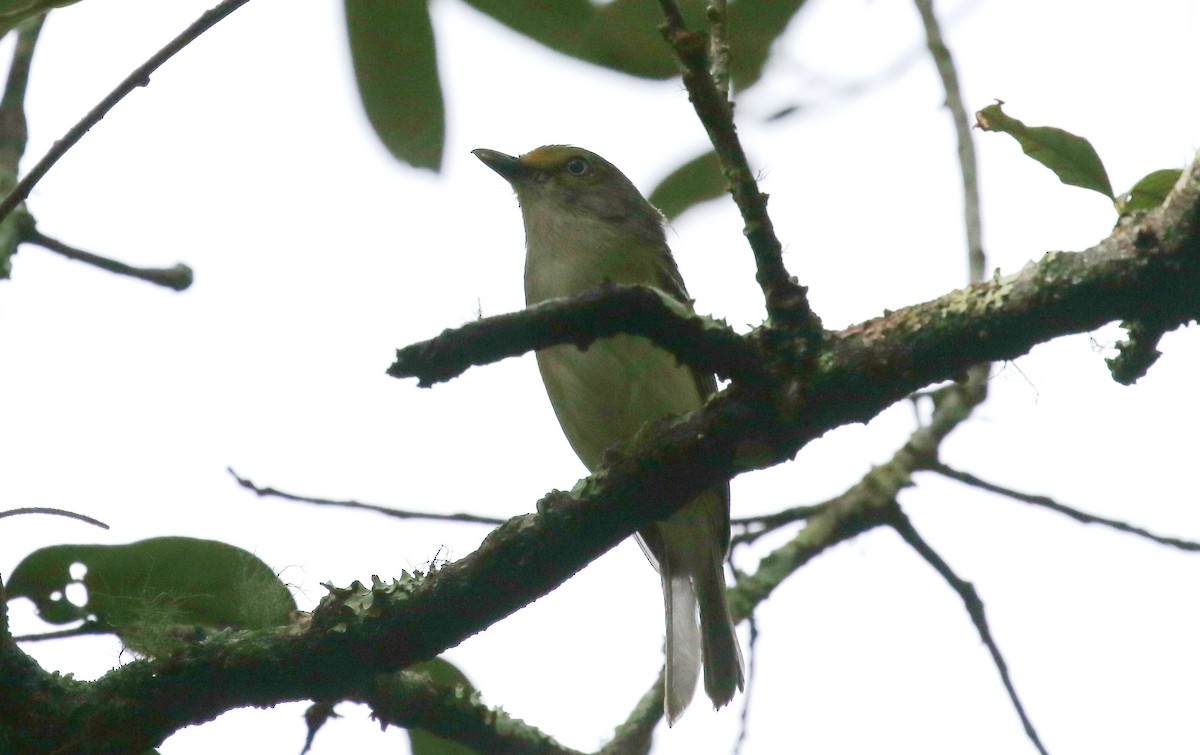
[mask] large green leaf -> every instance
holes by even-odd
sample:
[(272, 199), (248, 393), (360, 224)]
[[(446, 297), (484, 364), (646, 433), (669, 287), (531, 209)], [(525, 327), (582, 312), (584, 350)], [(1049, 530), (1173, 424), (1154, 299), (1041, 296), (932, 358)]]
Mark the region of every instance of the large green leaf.
[(759, 80), (775, 40), (784, 32), (791, 21), (804, 5), (805, 0), (772, 0), (768, 2), (758, 0), (729, 3), (729, 33), (732, 50), (731, 72), (734, 84), (738, 89), (747, 89)]
[(1125, 213), (1141, 210), (1152, 209), (1162, 204), (1179, 179), (1182, 174), (1182, 169), (1161, 169), (1152, 172), (1141, 179), (1127, 192), (1121, 195), (1117, 202), (1119, 211)]
[[(613, 2), (598, 7), (579, 48), (573, 54), (583, 60), (615, 70), (640, 77), (662, 79), (673, 77), (679, 73), (679, 66), (670, 49), (664, 42), (658, 28), (664, 22), (657, 3), (640, 0), (613, 0)], [(701, 28), (706, 0), (683, 0), (679, 4), (689, 28)]]
[(466, 0), (467, 4), (488, 15), (517, 32), (550, 48), (572, 56), (580, 45), (583, 36), (596, 14), (591, 0)]
[[(663, 21), (656, 4), (642, 0), (615, 0), (605, 5), (594, 4), (588, 0), (465, 0), (468, 4), (533, 40), (565, 55), (636, 76), (658, 79), (670, 78), (679, 72), (657, 28)], [(698, 4), (696, 0), (684, 0), (685, 11), (694, 16), (689, 6)]]
[(1103, 194), (1110, 199), (1115, 199), (1105, 168), (1094, 148), (1086, 139), (1054, 127), (1028, 127), (1022, 122), (1005, 114), (1000, 106), (1004, 103), (997, 102), (976, 113), (978, 127), (986, 131), (998, 131), (1008, 134), (1018, 141), (1025, 154), (1051, 169), (1063, 183), (1089, 189)]
[(427, 0), (344, 0), (351, 55), (360, 96), (370, 123), (387, 148), (397, 159), (415, 166), (437, 170), (441, 167), (444, 146), (445, 112), (437, 65), (436, 49)]
[[(177, 645), (181, 627), (252, 629), (286, 625), (295, 606), (293, 597), (271, 568), (251, 553), (222, 542), (182, 537), (159, 537), (122, 545), (66, 544), (39, 549), (25, 558), (14, 570), (6, 586), (8, 598), (27, 597), (35, 603), (44, 621), (61, 624), (93, 616), (114, 630), (129, 647), (152, 655)], [(80, 582), (87, 588), (87, 603), (76, 607), (64, 594), (69, 584)], [(87, 569), (81, 580), (73, 579), (70, 568), (78, 563)]]
[[(657, 4), (646, 0), (615, 0), (602, 4), (579, 0), (466, 0), (469, 4), (531, 39), (561, 53), (607, 68), (643, 78), (666, 79), (678, 74), (680, 67), (659, 33), (662, 17)], [(740, 88), (747, 88), (759, 78), (772, 44), (803, 4), (805, 0), (780, 0), (769, 2), (742, 0), (729, 3), (729, 26), (733, 82)], [(706, 30), (705, 11), (709, 0), (681, 0), (680, 7), (689, 29)]]
[(726, 193), (728, 185), (716, 153), (710, 150), (680, 166), (655, 187), (648, 198), (652, 204), (661, 210), (668, 219), (674, 219), (696, 204), (719, 197)]

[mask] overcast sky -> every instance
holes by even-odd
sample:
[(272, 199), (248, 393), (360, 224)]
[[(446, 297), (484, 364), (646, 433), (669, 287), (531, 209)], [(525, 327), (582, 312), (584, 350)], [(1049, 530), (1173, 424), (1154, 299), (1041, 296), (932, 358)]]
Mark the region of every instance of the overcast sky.
[[(250, 550), (281, 572), (307, 610), (325, 593), (319, 583), (385, 577), (471, 552), (485, 527), (413, 522), (254, 498), (236, 486), (224, 468), (285, 490), (439, 512), (516, 516), (552, 488), (569, 489), (584, 472), (559, 431), (530, 356), (479, 369), (429, 391), (384, 376), (394, 349), (468, 320), (521, 307), (523, 242), (519, 211), (507, 185), (469, 154), (477, 146), (518, 154), (545, 143), (575, 143), (605, 155), (646, 191), (705, 142), (679, 82), (650, 83), (591, 68), (534, 46), (456, 0), (433, 3), (449, 120), (445, 171), (439, 177), (394, 163), (367, 127), (352, 80), (337, 1), (252, 0), (127, 98), (44, 178), (28, 202), (44, 234), (138, 265), (191, 264), (197, 283), (180, 295), (24, 247), (0, 290), (0, 508), (54, 505), (109, 522), (107, 533), (67, 519), (30, 516), (0, 520), (0, 575), (37, 547), (65, 542), (121, 543), (166, 534), (220, 539)], [(787, 257), (828, 328), (838, 328), (945, 293), (965, 283), (965, 256), (952, 129), (934, 69), (923, 55), (894, 77), (880, 76), (923, 44), (913, 3), (813, 0), (778, 46), (764, 81), (739, 101), (739, 128), (762, 180)], [(1018, 688), (1053, 753), (1195, 752), (1200, 700), (1200, 559), (922, 475), (900, 500), (921, 532), (980, 592)], [(751, 692), (715, 716), (700, 699), (673, 730), (659, 729), (655, 753), (730, 752), (743, 702), (752, 700), (744, 753), (1032, 752), (959, 599), (893, 534), (879, 530), (832, 550), (791, 578), (759, 613)], [(1113, 327), (1056, 341), (994, 371), (990, 401), (945, 444), (944, 461), (984, 478), (1168, 534), (1200, 540), (1200, 501), (1194, 483), (1200, 336), (1193, 328), (1165, 337), (1162, 360), (1132, 389), (1114, 385), (1103, 361), (1122, 332)], [(1128, 3), (1015, 0), (940, 4), (971, 111), (1003, 98), (1011, 115), (1090, 137), (1119, 192), (1153, 169), (1186, 165), (1200, 145), (1198, 10), (1187, 0)], [(658, 580), (632, 541), (602, 558), (549, 596), (448, 653), (492, 703), (582, 750), (602, 744), (661, 668), (662, 610)], [(42, 34), (29, 91), (30, 163), (125, 75), (209, 6), (192, 0), (89, 0), (53, 13)], [(1101, 195), (1063, 186), (1002, 135), (977, 133), (989, 265), (1009, 274), (1049, 250), (1083, 250), (1108, 234), (1115, 214)], [(814, 442), (791, 463), (734, 481), (735, 517), (829, 498), (890, 457), (915, 426), (908, 404)], [(698, 309), (748, 331), (764, 314), (733, 203), (723, 199), (680, 217), (669, 237)], [(162, 753), (297, 753), (303, 744), (302, 702), (267, 711), (238, 711), (169, 739)], [(363, 710), (347, 704), (316, 740), (315, 753), (404, 751), (401, 731), (380, 732)], [(128, 659), (110, 637), (28, 644), (43, 665), (89, 679)], [(45, 631), (26, 601), (10, 606), (15, 632)], [(734, 558), (747, 571), (780, 537)], [(794, 103), (802, 114), (771, 124), (764, 117)]]

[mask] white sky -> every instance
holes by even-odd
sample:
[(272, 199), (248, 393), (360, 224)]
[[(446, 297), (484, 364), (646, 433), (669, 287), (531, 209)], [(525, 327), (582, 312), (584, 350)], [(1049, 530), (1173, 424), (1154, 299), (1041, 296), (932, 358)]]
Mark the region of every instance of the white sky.
[[(520, 308), (523, 244), (518, 209), (506, 186), (468, 153), (477, 146), (518, 153), (548, 142), (572, 142), (603, 153), (646, 190), (704, 143), (680, 84), (635, 81), (546, 53), (454, 0), (434, 3), (450, 123), (445, 172), (440, 177), (394, 164), (366, 127), (351, 79), (339, 3), (254, 0), (174, 60), (99, 125), (40, 184), (29, 201), (43, 233), (139, 265), (191, 264), (197, 283), (178, 295), (25, 247), (0, 291), (1, 507), (54, 506), (90, 514), (113, 525), (108, 533), (54, 517), (15, 517), (0, 521), (0, 575), (35, 548), (61, 542), (127, 542), (167, 533), (221, 539), (255, 552), (298, 588), (302, 608), (316, 604), (323, 580), (343, 584), (470, 553), (486, 531), (260, 500), (236, 487), (224, 467), (291, 492), (373, 501), (410, 509), (508, 516), (528, 511), (549, 488), (569, 489), (584, 471), (561, 436), (529, 356), (488, 367), (430, 391), (383, 375), (394, 349), (473, 318)], [(738, 110), (742, 135), (761, 175), (790, 264), (829, 327), (840, 327), (962, 286), (965, 269), (953, 135), (939, 83), (927, 59), (858, 99), (831, 98), (838, 85), (873, 75), (922, 41), (912, 3), (815, 0), (782, 42), (762, 87), (747, 92)], [(1200, 732), (1199, 559), (925, 476), (901, 498), (919, 530), (980, 593), (1017, 685), (1045, 742), (1054, 753), (1193, 752)], [(960, 601), (894, 534), (878, 530), (826, 554), (786, 583), (760, 612), (747, 753), (1032, 752)], [(1119, 330), (1063, 338), (997, 370), (990, 402), (945, 445), (944, 460), (985, 478), (1169, 534), (1200, 539), (1194, 444), (1200, 339), (1194, 329), (1166, 337), (1161, 362), (1133, 389), (1114, 385), (1103, 362)], [(1198, 13), (1187, 0), (1130, 3), (1015, 0), (977, 4), (948, 29), (971, 111), (1003, 98), (1014, 117), (1083, 133), (1098, 148), (1118, 192), (1152, 169), (1184, 165), (1200, 145)], [(663, 629), (658, 581), (635, 545), (627, 542), (541, 601), (448, 653), (494, 704), (582, 750), (601, 744), (658, 673)], [(90, 0), (52, 14), (42, 35), (30, 89), (30, 163), (116, 83), (209, 6), (192, 0)], [(989, 261), (1007, 274), (1049, 250), (1080, 250), (1106, 235), (1114, 214), (1100, 195), (1061, 186), (1004, 136), (978, 134)], [(897, 405), (869, 425), (840, 429), (806, 448), (793, 463), (734, 481), (735, 517), (825, 499), (888, 457), (914, 426), (911, 408)], [(748, 329), (763, 313), (733, 205), (722, 200), (676, 221), (672, 243), (698, 308)], [(303, 743), (302, 703), (236, 712), (170, 738), (166, 755), (234, 751), (297, 753)], [(741, 699), (716, 716), (699, 700), (675, 729), (659, 731), (655, 753), (728, 752), (738, 732)], [(318, 753), (405, 751), (401, 731), (384, 732), (347, 704), (316, 740)], [(122, 660), (115, 640), (90, 638), (28, 645), (44, 666), (94, 678)], [(820, 104), (806, 116), (763, 126), (762, 116), (795, 101)], [(16, 632), (45, 630), (24, 601), (11, 607)], [(737, 554), (739, 567), (752, 568), (758, 552)]]

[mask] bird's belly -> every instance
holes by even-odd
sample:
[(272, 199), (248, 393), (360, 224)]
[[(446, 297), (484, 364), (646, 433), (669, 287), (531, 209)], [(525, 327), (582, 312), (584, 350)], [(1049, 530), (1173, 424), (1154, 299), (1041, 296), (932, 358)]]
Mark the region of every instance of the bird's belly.
[(663, 416), (691, 411), (703, 403), (691, 370), (679, 365), (674, 356), (641, 337), (623, 335), (596, 341), (584, 352), (573, 346), (559, 346), (537, 352), (537, 361), (552, 404), (563, 430), (576, 453), (590, 470), (598, 466), (606, 449), (615, 443), (629, 440), (645, 423)]

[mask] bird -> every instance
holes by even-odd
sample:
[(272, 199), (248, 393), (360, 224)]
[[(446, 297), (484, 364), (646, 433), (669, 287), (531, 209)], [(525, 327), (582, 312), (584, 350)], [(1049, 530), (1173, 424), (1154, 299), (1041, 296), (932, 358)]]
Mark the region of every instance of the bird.
[[(490, 149), (474, 149), (473, 154), (510, 184), (519, 201), (526, 237), (524, 281), (527, 306), (580, 293), (606, 282), (652, 286), (690, 308), (692, 304), (666, 240), (664, 217), (613, 164), (591, 151), (570, 145), (546, 145), (516, 157)], [(706, 694), (718, 710), (745, 687), (741, 654), (727, 600), (724, 567), (730, 543), (730, 499), (728, 482), (705, 491), (666, 520), (652, 523), (637, 533), (638, 542), (660, 575), (664, 600), (666, 631), (664, 714), (673, 726), (694, 697), (702, 667)], [(601, 466), (606, 449), (631, 439), (646, 422), (698, 409), (716, 390), (715, 377), (680, 364), (674, 355), (641, 336), (619, 335), (595, 341), (585, 349), (563, 344), (536, 351), (536, 362), (555, 413), (569, 444), (590, 472)]]

